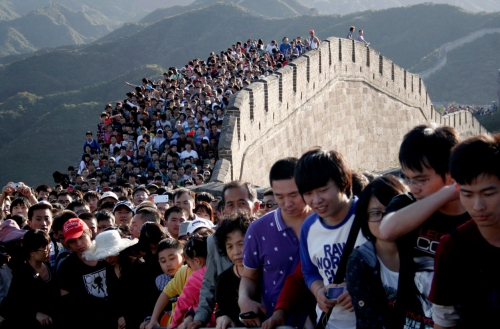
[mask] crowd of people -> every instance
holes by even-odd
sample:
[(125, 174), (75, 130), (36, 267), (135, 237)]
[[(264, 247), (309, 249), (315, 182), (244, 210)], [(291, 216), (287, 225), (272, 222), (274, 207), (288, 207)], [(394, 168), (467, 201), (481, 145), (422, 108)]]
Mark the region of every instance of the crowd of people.
[(463, 328), (495, 326), (500, 293), (498, 260), (500, 249), (500, 134), (475, 136), (461, 142), (453, 127), (416, 126), (405, 135), (400, 147), (401, 177), (352, 172), (342, 153), (316, 148), (299, 157), (279, 159), (268, 172), (271, 189), (260, 202), (254, 187), (249, 182), (235, 181), (225, 184), (219, 201), (206, 192), (196, 193), (181, 187), (169, 193), (163, 186), (154, 192), (143, 186), (104, 192), (56, 189), (41, 185), (33, 189), (22, 183), (9, 182), (2, 190), (0, 201), (4, 205), (0, 230), (0, 328), (154, 328), (158, 326), (183, 329), (243, 327), (274, 328), (283, 324), (299, 328)]
[(55, 178), (66, 190), (73, 182), (77, 189), (105, 192), (115, 185), (134, 187), (141, 185), (163, 185), (170, 189), (201, 185), (209, 181), (218, 157), (218, 146), (222, 125), (231, 96), (246, 86), (273, 73), (307, 51), (317, 49), (321, 42), (311, 29), (309, 38), (298, 37), (290, 41), (285, 36), (280, 44), (273, 40), (266, 46), (262, 39), (236, 43), (226, 50), (219, 53), (210, 53), (207, 60), (193, 59), (180, 69), (172, 67), (158, 80), (143, 78), (140, 86), (125, 82), (132, 90), (126, 93), (126, 98), (122, 101), (107, 104), (100, 116), (100, 121), (95, 132), (87, 131), (79, 166), (68, 168), (69, 174), (57, 172)]
[(498, 109), (498, 107), (495, 103), (491, 106), (469, 105), (461, 105), (451, 104), (446, 106), (443, 112), (443, 115), (445, 115), (453, 113), (459, 111), (468, 111), (472, 113), (473, 115), (478, 116), (489, 115), (495, 113)]
[[(293, 59), (298, 40), (284, 41), (279, 47), (273, 40), (264, 50), (264, 42), (249, 40), (245, 46), (239, 43), (219, 55), (212, 54), (206, 62), (194, 60), (181, 70), (171, 68), (159, 82), (146, 79), (122, 102), (107, 105), (95, 136), (89, 130), (80, 166), (54, 175), (55, 186), (41, 185), (32, 188), (21, 182), (7, 182), (0, 196), (0, 328), (147, 328), (163, 327), (184, 329), (244, 327), (271, 329), (284, 324), (299, 328), (462, 328), (495, 326), (499, 307), (500, 207), (500, 135), (481, 135), (461, 141), (454, 127), (416, 126), (403, 137), (399, 152), (401, 177), (353, 172), (340, 152), (315, 148), (298, 157), (277, 160), (269, 171), (269, 189), (260, 201), (251, 182), (233, 181), (224, 185), (219, 199), (206, 192), (194, 193), (188, 186), (203, 184), (205, 177), (197, 178), (197, 171), (210, 173), (217, 158), (217, 141), (230, 94)], [(307, 46), (314, 50), (320, 43), (311, 30)]]

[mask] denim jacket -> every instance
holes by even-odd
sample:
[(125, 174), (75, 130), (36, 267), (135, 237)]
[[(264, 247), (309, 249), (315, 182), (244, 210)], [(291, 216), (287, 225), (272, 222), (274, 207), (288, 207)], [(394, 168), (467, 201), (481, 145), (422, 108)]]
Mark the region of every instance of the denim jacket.
[(356, 316), (357, 328), (404, 328), (404, 312), (401, 312), (400, 301), (402, 282), (401, 277), (407, 277), (400, 274), (398, 285), (398, 290), (396, 302), (394, 307), (390, 307), (380, 276), (380, 264), (376, 254), (374, 243), (372, 241), (368, 241), (353, 251), (349, 258), (346, 272), (347, 290), (349, 291)]

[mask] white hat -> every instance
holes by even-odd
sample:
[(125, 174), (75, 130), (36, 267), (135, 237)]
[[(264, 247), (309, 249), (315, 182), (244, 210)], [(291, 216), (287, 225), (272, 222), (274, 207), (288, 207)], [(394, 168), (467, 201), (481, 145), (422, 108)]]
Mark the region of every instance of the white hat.
[(109, 197), (113, 198), (118, 201), (118, 196), (113, 192), (108, 191), (103, 194), (102, 195), (100, 199), (101, 200), (105, 198)]
[(189, 226), (187, 227), (187, 231), (188, 235), (190, 235), (194, 233), (197, 229), (202, 228), (206, 228), (211, 229), (214, 227), (213, 223), (205, 219), (199, 218), (199, 217), (193, 220), (194, 221), (189, 222)]
[(117, 230), (110, 230), (101, 233), (97, 235), (91, 246), (88, 250), (83, 253), (83, 257), (89, 261), (94, 260), (100, 260), (110, 256), (117, 256), (122, 251), (129, 247), (138, 243), (138, 239), (131, 240), (124, 238), (122, 238)]

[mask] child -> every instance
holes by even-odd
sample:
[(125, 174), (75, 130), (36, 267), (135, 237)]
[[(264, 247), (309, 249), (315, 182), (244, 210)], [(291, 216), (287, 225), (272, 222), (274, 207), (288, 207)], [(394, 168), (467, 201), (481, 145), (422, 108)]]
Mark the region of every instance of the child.
[[(162, 313), (171, 298), (181, 294), (182, 290), (186, 283), (187, 278), (191, 275), (192, 271), (187, 265), (183, 265), (184, 261), (183, 248), (182, 242), (171, 238), (169, 238), (160, 242), (157, 248), (158, 258), (161, 267), (164, 273), (173, 278), (168, 283), (159, 297), (156, 303), (149, 323), (146, 327), (147, 329), (151, 329), (156, 326), (159, 326), (159, 319), (162, 315)], [(175, 310), (175, 302), (172, 305), (172, 310)]]
[(244, 269), (243, 262), (243, 253), (244, 237), (249, 226), (253, 219), (248, 213), (243, 213), (239, 212), (222, 221), (219, 226), (215, 234), (219, 250), (228, 255), (231, 261), (234, 265), (222, 273), (217, 279), (215, 289), (215, 297), (218, 307), (216, 313), (217, 320), (216, 321), (218, 328), (224, 329), (228, 327), (244, 327), (244, 324), (239, 321), (238, 291), (242, 274)]
[(186, 262), (193, 273), (187, 280), (186, 284), (183, 289), (181, 294), (178, 299), (170, 328), (176, 328), (181, 325), (185, 315), (191, 307), (194, 311), (199, 303), (199, 297), (203, 279), (206, 269), (207, 247), (207, 237), (202, 237), (198, 235), (192, 235), (184, 247), (184, 255)]

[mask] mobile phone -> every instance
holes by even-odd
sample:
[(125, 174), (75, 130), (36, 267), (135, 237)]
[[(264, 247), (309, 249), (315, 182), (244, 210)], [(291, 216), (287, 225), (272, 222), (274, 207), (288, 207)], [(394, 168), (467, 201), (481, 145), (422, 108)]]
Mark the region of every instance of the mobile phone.
[(240, 319), (252, 319), (260, 317), (255, 312), (251, 311), (250, 312), (242, 313), (239, 314)]
[(12, 189), (16, 190), (16, 191), (20, 189), (21, 186), (20, 183), (11, 183), (10, 186)]
[(153, 199), (155, 204), (160, 203), (168, 203), (169, 199), (168, 200), (168, 195), (158, 195), (153, 197), (155, 198)]
[(338, 287), (332, 287), (328, 288), (327, 294), (327, 298), (330, 300), (338, 301), (336, 300), (345, 292), (346, 288), (345, 286), (340, 286)]

